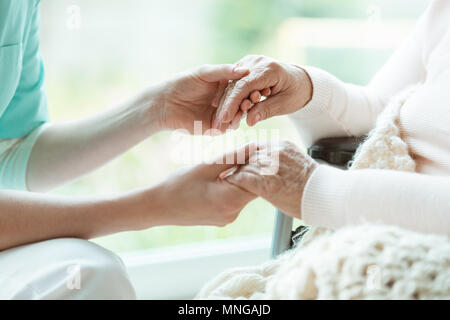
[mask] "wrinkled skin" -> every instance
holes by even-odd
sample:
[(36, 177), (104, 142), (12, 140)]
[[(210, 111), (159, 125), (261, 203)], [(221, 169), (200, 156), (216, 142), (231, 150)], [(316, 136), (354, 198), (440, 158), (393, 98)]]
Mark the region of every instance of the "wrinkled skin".
[[(255, 154), (250, 157), (248, 164), (240, 167), (232, 174), (225, 177), (228, 182), (236, 186), (265, 199), (285, 213), (293, 217), (301, 218), (301, 202), (303, 193), (306, 183), (315, 169), (318, 165), (312, 158), (302, 152), (295, 144), (288, 142), (281, 142), (274, 145), (268, 144), (259, 146)], [(276, 160), (278, 153), (278, 165)]]
[[(239, 79), (232, 81), (228, 87), (218, 106), (217, 117), (222, 123), (229, 124), (230, 122), (237, 123), (236, 117), (240, 117), (247, 111), (247, 121), (248, 125), (252, 126), (259, 122), (275, 116), (289, 114), (295, 112), (307, 104), (311, 99), (313, 90), (311, 81), (307, 73), (301, 68), (295, 65), (284, 63), (268, 57), (256, 55), (252, 55), (242, 58), (236, 65), (250, 69), (249, 74)], [(268, 99), (260, 99), (265, 96)]]

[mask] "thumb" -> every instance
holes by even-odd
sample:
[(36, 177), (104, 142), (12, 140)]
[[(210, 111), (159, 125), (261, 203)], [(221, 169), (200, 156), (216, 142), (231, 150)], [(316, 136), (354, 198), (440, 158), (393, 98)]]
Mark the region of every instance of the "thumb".
[(208, 82), (217, 82), (225, 80), (236, 80), (241, 78), (245, 76), (250, 72), (248, 68), (242, 67), (238, 67), (232, 64), (208, 65), (209, 64), (199, 67), (194, 73), (202, 80)]
[(236, 150), (227, 153), (203, 165), (202, 169), (205, 174), (211, 177), (217, 178), (224, 172), (231, 169), (244, 164), (248, 163), (249, 158), (255, 153), (257, 148), (256, 144), (252, 143), (249, 143)]
[(240, 188), (248, 192), (256, 195), (261, 197), (260, 191), (261, 181), (262, 177), (251, 172), (249, 172), (244, 169), (237, 172), (225, 178), (227, 182)]
[(261, 121), (268, 119), (275, 116), (283, 114), (282, 109), (284, 96), (280, 95), (276, 95), (269, 97), (263, 101), (256, 104), (248, 111), (247, 116), (247, 124), (251, 126), (256, 124)]

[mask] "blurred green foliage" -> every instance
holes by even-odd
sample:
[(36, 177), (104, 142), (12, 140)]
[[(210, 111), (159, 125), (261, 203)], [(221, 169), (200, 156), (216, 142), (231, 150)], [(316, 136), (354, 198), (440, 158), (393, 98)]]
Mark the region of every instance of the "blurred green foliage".
[[(289, 0), (216, 0), (210, 22), (214, 29), (211, 34), (213, 38), (214, 61), (218, 63), (228, 62), (233, 63), (248, 54), (270, 54), (276, 32), (280, 24), (286, 19), (292, 17), (355, 19), (369, 19), (372, 15), (376, 18), (406, 18), (415, 19), (425, 6), (427, 1), (419, 0), (399, 1), (396, 5), (387, 0)], [(346, 81), (350, 81), (359, 84), (365, 84), (382, 64), (391, 54), (391, 50), (383, 50), (307, 48), (306, 63), (325, 69)]]
[(213, 49), (215, 52), (215, 60), (220, 61), (234, 62), (243, 56), (261, 49), (261, 44), (271, 39), (282, 21), (287, 18), (299, 16), (310, 17), (362, 18), (366, 14), (367, 6), (367, 1), (361, 0), (342, 0), (338, 1), (324, 0), (305, 1), (291, 0), (216, 0), (213, 13), (210, 20), (215, 32), (211, 33), (215, 38)]
[(363, 0), (341, 0), (337, 1), (323, 0), (306, 1), (290, 0), (281, 0), (280, 5), (284, 8), (283, 12), (287, 15), (292, 16), (315, 17), (324, 17), (347, 18), (347, 19), (364, 17), (367, 9), (367, 1)]
[(218, 62), (234, 62), (246, 55), (257, 49), (259, 43), (273, 36), (277, 25), (283, 19), (277, 1), (269, 0), (241, 0), (237, 1), (221, 0), (216, 0), (213, 11), (209, 20), (214, 30), (211, 34), (213, 38), (213, 44), (212, 49), (214, 53), (214, 61)]

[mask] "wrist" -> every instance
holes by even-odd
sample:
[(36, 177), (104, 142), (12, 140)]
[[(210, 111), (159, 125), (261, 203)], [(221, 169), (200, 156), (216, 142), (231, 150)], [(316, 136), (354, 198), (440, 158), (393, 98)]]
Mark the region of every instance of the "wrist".
[(133, 109), (136, 113), (137, 123), (141, 124), (146, 136), (149, 136), (165, 129), (164, 124), (164, 115), (166, 95), (165, 92), (165, 83), (152, 86), (147, 89), (132, 102)]
[(307, 105), (312, 99), (313, 95), (313, 86), (312, 81), (307, 71), (299, 66), (293, 64), (292, 66), (296, 69), (295, 74), (296, 91), (299, 93), (298, 100), (298, 105), (300, 109)]
[(165, 202), (162, 198), (163, 193), (160, 186), (153, 186), (151, 187), (134, 190), (123, 194), (113, 200), (107, 200), (114, 202), (116, 215), (115, 220), (118, 221), (116, 228), (119, 231), (135, 231), (144, 230), (153, 227), (170, 224), (166, 220), (167, 212), (165, 206)]

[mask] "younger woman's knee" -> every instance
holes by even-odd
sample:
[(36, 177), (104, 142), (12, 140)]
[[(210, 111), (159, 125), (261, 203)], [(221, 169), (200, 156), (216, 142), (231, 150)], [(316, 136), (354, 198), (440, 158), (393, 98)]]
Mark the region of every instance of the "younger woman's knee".
[(59, 261), (58, 263), (65, 268), (65, 279), (64, 284), (65, 288), (61, 288), (54, 293), (57, 295), (47, 298), (66, 299), (135, 299), (135, 293), (128, 276), (125, 266), (120, 258), (115, 254), (89, 241), (78, 239), (57, 239), (52, 245), (56, 246), (59, 251), (64, 249), (65, 253), (60, 253), (60, 257), (55, 257)]
[(82, 291), (84, 299), (135, 299), (135, 294), (134, 289), (130, 282), (125, 266), (120, 258), (115, 254), (92, 243), (88, 243), (92, 251), (92, 257), (84, 261), (80, 264), (80, 288)]

